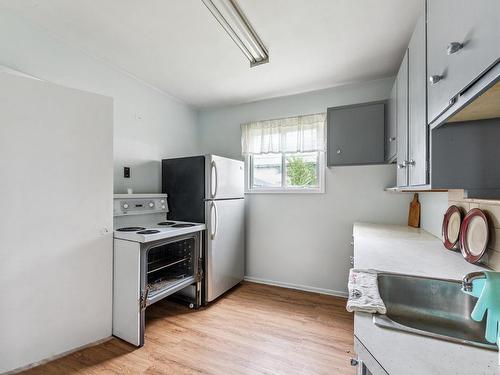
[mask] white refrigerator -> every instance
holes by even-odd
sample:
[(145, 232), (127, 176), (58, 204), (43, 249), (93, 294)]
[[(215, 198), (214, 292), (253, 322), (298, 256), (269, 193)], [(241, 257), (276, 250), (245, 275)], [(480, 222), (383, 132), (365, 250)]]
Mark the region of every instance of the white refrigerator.
[(245, 233), (244, 210), (244, 165), (242, 161), (211, 155), (197, 156), (162, 160), (162, 191), (168, 195), (169, 210), (168, 219), (195, 222), (203, 222), (208, 226), (205, 234), (203, 258), (204, 270), (204, 302), (211, 302), (243, 280), (245, 264)]

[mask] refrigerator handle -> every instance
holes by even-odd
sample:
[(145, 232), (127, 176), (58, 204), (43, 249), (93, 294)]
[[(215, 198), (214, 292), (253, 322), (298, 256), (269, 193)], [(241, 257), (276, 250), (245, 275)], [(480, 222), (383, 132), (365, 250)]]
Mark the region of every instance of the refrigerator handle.
[(218, 227), (218, 212), (217, 207), (215, 202), (211, 202), (211, 207), (210, 218), (212, 218), (212, 213), (214, 214), (214, 218), (213, 222), (211, 219), (211, 223), (210, 227), (211, 231), (210, 236), (212, 240), (216, 238)]
[(215, 161), (212, 161), (211, 166), (211, 183), (210, 187), (211, 191), (211, 198), (215, 198), (218, 188), (218, 175), (217, 166)]

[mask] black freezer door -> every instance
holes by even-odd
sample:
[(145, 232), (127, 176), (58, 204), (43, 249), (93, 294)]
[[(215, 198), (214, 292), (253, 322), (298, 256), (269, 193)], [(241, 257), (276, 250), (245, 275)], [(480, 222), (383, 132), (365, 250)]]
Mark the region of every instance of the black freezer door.
[(205, 223), (205, 156), (194, 156), (192, 157), (187, 157), (167, 159), (162, 160), (162, 192), (168, 194), (168, 202), (169, 208), (168, 219), (173, 220)]

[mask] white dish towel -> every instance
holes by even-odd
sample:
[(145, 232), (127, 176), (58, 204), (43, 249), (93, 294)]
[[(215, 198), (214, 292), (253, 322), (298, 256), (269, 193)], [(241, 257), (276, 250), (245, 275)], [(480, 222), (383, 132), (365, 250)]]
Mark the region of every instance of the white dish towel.
[(351, 269), (349, 274), (348, 289), (349, 294), (346, 309), (350, 312), (357, 311), (361, 312), (385, 314), (386, 312), (386, 308), (384, 303), (379, 294), (377, 278), (377, 272), (374, 270)]

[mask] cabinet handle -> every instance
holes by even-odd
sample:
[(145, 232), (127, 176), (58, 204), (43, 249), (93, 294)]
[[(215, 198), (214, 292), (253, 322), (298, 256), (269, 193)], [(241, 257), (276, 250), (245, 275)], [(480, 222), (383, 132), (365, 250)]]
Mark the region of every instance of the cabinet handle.
[(392, 142), (396, 140), (396, 137), (389, 137), (388, 140), (390, 142)]
[(402, 163), (398, 164), (397, 163), (397, 167), (398, 169), (402, 169), (406, 168), (406, 165)]
[(411, 159), (407, 161), (404, 161), (405, 165), (413, 166), (417, 163), (412, 159)]
[(457, 42), (451, 42), (447, 47), (447, 54), (450, 55), (451, 55), (459, 51), (463, 48), (463, 43)]
[(433, 75), (429, 77), (429, 82), (430, 80), (431, 85), (435, 85), (436, 84), (444, 78), (444, 76), (440, 75)]

